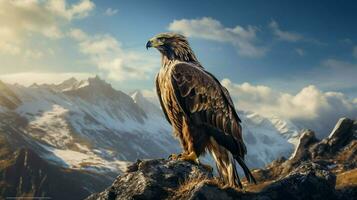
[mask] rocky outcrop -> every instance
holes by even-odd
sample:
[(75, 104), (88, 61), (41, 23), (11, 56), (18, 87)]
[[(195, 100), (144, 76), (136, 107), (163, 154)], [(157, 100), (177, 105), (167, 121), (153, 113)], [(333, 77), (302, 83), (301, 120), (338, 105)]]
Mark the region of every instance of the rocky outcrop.
[(213, 177), (212, 173), (207, 171), (202, 167), (188, 162), (167, 160), (153, 160), (139, 161), (130, 166), (125, 174), (118, 177), (114, 183), (103, 192), (91, 195), (87, 200), (142, 199), (182, 199), (197, 200), (204, 199), (208, 200), (231, 199), (241, 199), (246, 200), (257, 199), (294, 199), (298, 200), (309, 199), (323, 200), (336, 199), (353, 199), (357, 193), (357, 170), (355, 166), (356, 160), (355, 152), (357, 148), (356, 144), (357, 122), (346, 118), (340, 120), (328, 138), (321, 141), (316, 138), (313, 131), (308, 130), (303, 133), (300, 138), (299, 144), (293, 155), (289, 159), (281, 158), (273, 162), (264, 169), (259, 169), (252, 171), (258, 181), (258, 185), (249, 185), (243, 179), (244, 190), (226, 187), (217, 179)]
[(204, 170), (204, 168), (200, 166), (181, 161), (159, 160), (154, 160), (140, 161), (140, 160), (128, 167), (127, 173), (122, 176), (119, 176), (113, 184), (103, 192), (90, 196), (87, 200), (94, 199), (170, 199), (175, 196), (178, 188), (187, 181), (201, 180), (212, 178), (212, 174)]
[[(8, 156), (11, 158), (4, 159), (0, 159), (0, 199), (8, 199), (16, 197), (20, 199), (32, 199), (43, 198), (76, 200), (84, 198), (94, 191), (99, 191), (96, 189), (105, 188), (108, 178), (101, 175), (89, 172), (62, 168), (51, 164), (47, 162), (40, 157), (33, 151), (29, 149), (21, 149)], [(4, 158), (5, 154), (0, 154), (0, 158)], [(1, 145), (1, 153), (5, 152)]]
[(201, 167), (187, 162), (180, 161), (158, 160), (150, 160), (146, 161), (139, 161), (133, 165), (125, 175), (119, 176), (113, 184), (103, 192), (91, 195), (87, 200), (149, 199), (185, 199), (194, 200), (207, 199), (207, 200), (232, 199), (308, 199), (313, 196), (313, 199), (337, 199), (335, 188), (336, 176), (326, 168), (316, 163), (308, 162), (304, 162), (297, 168), (290, 173), (270, 184), (259, 192), (255, 192), (249, 188), (251, 187), (246, 184), (246, 191), (230, 188), (223, 187), (218, 180), (212, 178), (212, 174)]
[(312, 158), (310, 153), (309, 151), (309, 147), (314, 144), (318, 142), (318, 140), (315, 136), (315, 134), (314, 132), (310, 130), (305, 130), (300, 137), (298, 145), (295, 150), (290, 160), (295, 163), (311, 159)]
[(0, 110), (2, 106), (3, 107), (11, 110), (15, 109), (22, 103), (21, 101), (16, 95), (6, 84), (1, 81), (0, 82)]

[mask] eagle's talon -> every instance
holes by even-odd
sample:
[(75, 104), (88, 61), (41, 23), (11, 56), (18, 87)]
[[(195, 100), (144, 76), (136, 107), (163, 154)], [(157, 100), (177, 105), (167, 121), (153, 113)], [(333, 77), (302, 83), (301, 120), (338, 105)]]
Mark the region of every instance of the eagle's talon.
[(177, 159), (183, 161), (187, 161), (192, 162), (196, 164), (199, 164), (199, 161), (197, 156), (195, 152), (192, 152), (188, 154), (181, 154), (181, 156)]
[(175, 154), (170, 154), (168, 157), (169, 160), (176, 160), (177, 159), (179, 155)]
[(173, 160), (179, 160), (179, 159), (182, 155), (184, 153), (179, 153), (181, 154), (173, 154), (169, 155), (168, 159)]

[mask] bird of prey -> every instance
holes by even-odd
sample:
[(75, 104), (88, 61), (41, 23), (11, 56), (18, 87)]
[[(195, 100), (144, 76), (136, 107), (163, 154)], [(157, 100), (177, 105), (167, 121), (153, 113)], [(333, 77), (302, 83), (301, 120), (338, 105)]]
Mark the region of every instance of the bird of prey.
[[(244, 157), (247, 152), (242, 136), (242, 129), (240, 125), (241, 121), (236, 112), (231, 98), (227, 89), (221, 85), (219, 81), (200, 64), (190, 46), (187, 40), (183, 35), (175, 33), (161, 33), (150, 39), (146, 44), (146, 48), (154, 47), (162, 54), (161, 59), (162, 63), (161, 68), (156, 77), (156, 87), (161, 106), (167, 120), (172, 125), (174, 135), (180, 140), (183, 151), (180, 155), (172, 154), (172, 158), (181, 160), (192, 161), (200, 165), (198, 157), (207, 151), (211, 153), (216, 163), (217, 170), (225, 185), (233, 187), (242, 187), (236, 168), (235, 161), (239, 163), (243, 170), (248, 181), (255, 183), (255, 179), (244, 162)], [(203, 166), (209, 168), (208, 164)]]

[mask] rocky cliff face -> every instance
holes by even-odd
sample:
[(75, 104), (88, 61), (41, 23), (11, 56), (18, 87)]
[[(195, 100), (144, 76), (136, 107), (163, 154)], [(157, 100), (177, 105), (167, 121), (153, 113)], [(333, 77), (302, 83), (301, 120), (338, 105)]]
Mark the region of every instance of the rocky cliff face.
[(339, 120), (329, 137), (319, 141), (315, 136), (314, 132), (309, 130), (305, 131), (300, 138), (299, 143), (294, 153), (289, 159), (281, 158), (273, 162), (264, 168), (253, 170), (254, 175), (258, 181), (258, 185), (248, 185), (243, 179), (245, 190), (224, 187), (217, 178), (213, 178), (212, 174), (201, 167), (187, 162), (164, 160), (155, 160), (139, 161), (129, 167), (126, 173), (118, 177), (112, 185), (101, 193), (94, 194), (88, 197), (87, 200), (122, 199), (210, 199), (244, 199), (248, 200), (253, 199), (322, 199), (326, 200), (331, 199), (354, 199), (357, 195), (357, 171), (356, 167), (357, 159), (356, 153), (357, 149), (357, 121), (344, 118)]
[[(84, 172), (76, 170), (67, 169), (50, 164), (41, 158), (33, 151), (29, 149), (21, 149), (9, 155), (9, 158), (0, 162), (0, 196), (4, 198), (31, 198), (36, 197), (40, 198), (63, 199), (82, 199), (100, 188), (105, 188), (109, 178), (101, 175), (90, 172)], [(2, 156), (6, 156), (4, 153)]]

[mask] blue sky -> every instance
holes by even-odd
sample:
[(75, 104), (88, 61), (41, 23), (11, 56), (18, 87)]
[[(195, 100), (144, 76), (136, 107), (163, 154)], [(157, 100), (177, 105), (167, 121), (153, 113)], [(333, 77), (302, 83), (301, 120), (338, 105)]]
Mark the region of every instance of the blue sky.
[[(119, 38), (129, 48), (141, 49), (148, 38), (159, 32), (167, 31), (169, 25), (174, 20), (189, 19), (199, 19), (203, 17), (209, 17), (218, 21), (225, 27), (232, 28), (238, 25), (242, 27), (253, 26), (257, 27), (257, 42), (268, 49), (265, 55), (257, 58), (238, 55), (235, 48), (229, 43), (222, 43), (195, 37), (190, 38), (191, 44), (197, 55), (206, 68), (221, 78), (228, 78), (236, 82), (248, 82), (258, 84), (263, 84), (278, 87), (284, 90), (298, 90), (305, 85), (314, 84), (325, 90), (337, 90), (350, 93), (356, 93), (356, 84), (344, 86), (323, 83), (319, 81), (343, 82), (343, 79), (331, 80), (330, 73), (318, 80), (314, 80), (316, 74), (327, 73), (328, 69), (324, 64), (327, 60), (332, 59), (356, 65), (357, 58), (353, 56), (353, 49), (357, 44), (357, 28), (354, 24), (357, 19), (357, 4), (350, 1), (339, 2), (335, 1), (272, 1), (268, 3), (261, 1), (218, 1), (189, 1), (185, 3), (181, 1), (141, 1), (118, 1), (113, 4), (108, 1), (96, 4), (98, 10), (105, 10), (108, 6), (118, 10), (118, 14), (108, 19), (102, 16), (95, 21), (88, 19), (93, 26), (83, 23), (83, 28), (88, 28), (89, 31), (109, 31)], [(281, 30), (302, 36), (297, 42), (282, 40), (274, 34), (269, 25), (273, 21), (277, 22)], [(97, 26), (103, 20), (108, 20), (104, 24)], [(299, 55), (299, 49), (302, 55)]]
[[(278, 91), (295, 94), (308, 85), (313, 85), (323, 92), (331, 91), (342, 92), (350, 98), (357, 98), (357, 27), (354, 23), (357, 19), (357, 3), (353, 1), (226, 1), (156, 1), (92, 1), (88, 0), (76, 1), (51, 1), (33, 0), (26, 2), (16, 1), (12, 4), (7, 1), (1, 0), (2, 8), (16, 14), (3, 17), (2, 21), (11, 34), (0, 34), (1, 38), (9, 38), (1, 44), (4, 50), (0, 51), (1, 79), (20, 82), (25, 80), (17, 77), (28, 77), (25, 83), (43, 77), (47, 81), (71, 75), (81, 77), (98, 74), (118, 88), (128, 91), (139, 89), (153, 90), (154, 76), (160, 65), (160, 54), (153, 49), (148, 51), (144, 48), (146, 41), (157, 33), (168, 31), (176, 31), (187, 35), (194, 51), (205, 68), (217, 76), (219, 80), (227, 79), (236, 84), (248, 83), (254, 85), (263, 85)], [(38, 13), (47, 13), (47, 17)], [(20, 21), (19, 25), (12, 25)]]

